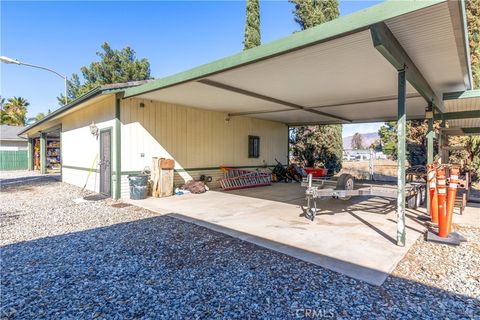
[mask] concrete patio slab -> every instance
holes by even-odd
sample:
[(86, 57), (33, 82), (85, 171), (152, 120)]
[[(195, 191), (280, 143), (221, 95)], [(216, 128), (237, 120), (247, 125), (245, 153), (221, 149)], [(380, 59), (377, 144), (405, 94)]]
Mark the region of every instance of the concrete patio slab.
[(148, 198), (144, 200), (129, 200), (133, 204), (163, 214), (169, 214), (177, 218), (215, 230), (300, 259), (375, 285), (381, 285), (389, 274), (425, 229), (417, 218), (423, 211), (407, 210), (407, 245), (399, 248), (396, 244), (396, 207), (394, 201), (375, 197), (355, 197), (348, 201), (333, 199), (326, 199), (318, 202), (319, 213), (313, 222), (304, 217), (304, 189), (298, 184), (285, 184), (279, 183), (268, 187), (232, 191), (228, 192), (212, 191), (200, 195), (190, 194), (165, 198)]

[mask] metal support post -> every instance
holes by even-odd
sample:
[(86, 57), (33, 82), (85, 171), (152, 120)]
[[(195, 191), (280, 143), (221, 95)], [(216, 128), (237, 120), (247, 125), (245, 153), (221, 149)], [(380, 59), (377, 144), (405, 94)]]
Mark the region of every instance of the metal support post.
[(405, 70), (403, 69), (398, 71), (398, 110), (397, 127), (398, 149), (397, 161), (398, 171), (397, 170), (398, 180), (397, 205), (397, 245), (401, 246), (405, 246), (406, 237), (405, 224), (405, 171), (406, 149), (406, 79)]
[[(433, 124), (433, 118), (429, 118), (428, 121), (427, 142), (427, 164), (429, 164), (433, 163), (434, 156), (433, 153), (434, 133)], [(430, 193), (427, 188), (427, 213), (430, 214), (431, 210), (430, 206), (431, 204)]]
[(27, 158), (28, 164), (28, 170), (31, 171), (33, 170), (33, 149), (32, 138), (28, 138), (28, 154)]
[(46, 133), (40, 133), (40, 173), (42, 174), (46, 174)]

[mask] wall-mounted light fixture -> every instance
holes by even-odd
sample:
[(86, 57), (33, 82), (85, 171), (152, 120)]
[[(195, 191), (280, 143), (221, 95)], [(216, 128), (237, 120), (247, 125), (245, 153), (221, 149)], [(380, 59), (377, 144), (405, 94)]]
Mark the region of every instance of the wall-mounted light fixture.
[(99, 133), (99, 129), (95, 124), (92, 120), (92, 122), (90, 126), (89, 125), (90, 131), (90, 133), (94, 136), (98, 138)]
[(145, 105), (142, 101), (139, 106), (140, 108), (144, 108), (145, 106)]

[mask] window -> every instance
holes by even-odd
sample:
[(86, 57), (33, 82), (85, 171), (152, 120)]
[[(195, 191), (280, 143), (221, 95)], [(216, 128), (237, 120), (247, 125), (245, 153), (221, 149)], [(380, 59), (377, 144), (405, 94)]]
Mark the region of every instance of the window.
[(260, 154), (260, 138), (257, 136), (249, 136), (248, 139), (248, 157), (251, 158), (259, 158)]

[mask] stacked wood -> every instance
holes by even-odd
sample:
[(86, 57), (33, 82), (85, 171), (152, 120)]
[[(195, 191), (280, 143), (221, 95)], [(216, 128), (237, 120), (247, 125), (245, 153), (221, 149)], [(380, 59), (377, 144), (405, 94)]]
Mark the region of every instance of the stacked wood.
[(153, 183), (152, 190), (152, 197), (163, 197), (172, 196), (174, 191), (173, 189), (174, 177), (174, 159), (167, 159), (163, 158), (153, 157), (152, 160), (153, 161), (152, 178)]

